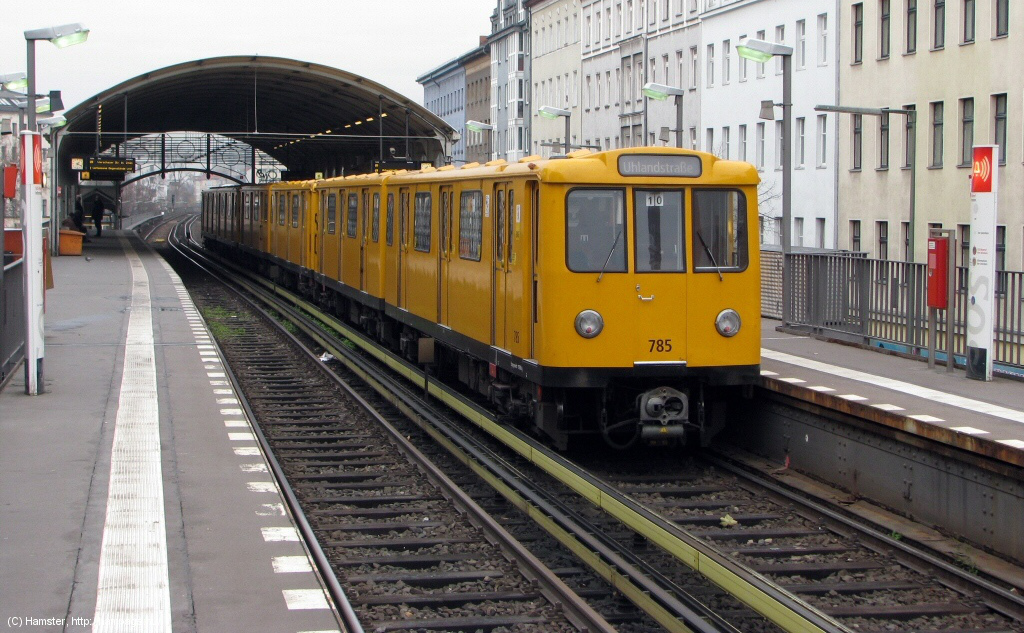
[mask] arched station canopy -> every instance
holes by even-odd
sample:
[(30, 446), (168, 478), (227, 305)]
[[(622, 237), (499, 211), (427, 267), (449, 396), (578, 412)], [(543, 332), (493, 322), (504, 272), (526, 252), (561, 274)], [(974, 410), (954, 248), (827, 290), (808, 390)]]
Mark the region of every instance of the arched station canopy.
[(308, 178), (316, 172), (333, 175), (372, 171), (374, 160), (399, 158), (436, 163), (449, 154), (455, 131), (441, 119), (404, 96), (366, 78), (327, 66), (282, 58), (251, 56), (237, 56), (196, 60), (148, 72), (102, 92), (66, 112), (67, 125), (58, 131), (58, 180), (72, 184), (77, 178), (70, 166), (72, 157), (94, 156), (135, 138), (168, 132), (191, 131), (222, 135), (248, 144), (284, 164), (289, 178)]

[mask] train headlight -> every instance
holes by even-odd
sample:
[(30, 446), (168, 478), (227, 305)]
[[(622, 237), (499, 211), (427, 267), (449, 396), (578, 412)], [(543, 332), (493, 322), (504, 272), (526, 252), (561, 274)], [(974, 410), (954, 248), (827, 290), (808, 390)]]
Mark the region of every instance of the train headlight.
[(741, 320), (739, 315), (734, 309), (726, 309), (719, 313), (715, 321), (715, 327), (719, 334), (725, 337), (732, 337), (741, 329)]
[(600, 334), (604, 326), (603, 318), (597, 311), (587, 309), (578, 314), (575, 320), (575, 328), (578, 334), (583, 337), (588, 339), (593, 338)]

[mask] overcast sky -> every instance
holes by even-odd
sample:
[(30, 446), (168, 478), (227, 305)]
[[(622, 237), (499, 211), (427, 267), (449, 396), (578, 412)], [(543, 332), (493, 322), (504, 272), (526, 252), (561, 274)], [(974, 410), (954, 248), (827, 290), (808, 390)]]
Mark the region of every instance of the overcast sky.
[(422, 104), (424, 91), (414, 78), (478, 46), (480, 36), (490, 33), (489, 17), (497, 4), (492, 0), (255, 0), (17, 0), (4, 0), (3, 18), (0, 22), (0, 74), (26, 71), (25, 30), (78, 22), (91, 30), (87, 43), (60, 50), (47, 42), (35, 43), (37, 93), (60, 89), (66, 109), (117, 84), (149, 71), (183, 62), (212, 57), (246, 55), (282, 57), (326, 65), (367, 77)]

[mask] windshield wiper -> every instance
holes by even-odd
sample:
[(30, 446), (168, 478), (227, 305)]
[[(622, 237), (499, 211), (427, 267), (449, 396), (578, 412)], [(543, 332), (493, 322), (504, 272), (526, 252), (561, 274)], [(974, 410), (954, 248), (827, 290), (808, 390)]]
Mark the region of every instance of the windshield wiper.
[(696, 230), (698, 237), (699, 238), (715, 269), (718, 274), (720, 281), (723, 281), (723, 278), (721, 270), (716, 261), (712, 252), (706, 243), (700, 231)]
[(597, 284), (601, 281), (612, 256), (617, 245), (618, 240), (622, 234), (622, 230), (619, 230), (616, 235), (610, 250), (603, 265), (599, 276), (597, 280)]

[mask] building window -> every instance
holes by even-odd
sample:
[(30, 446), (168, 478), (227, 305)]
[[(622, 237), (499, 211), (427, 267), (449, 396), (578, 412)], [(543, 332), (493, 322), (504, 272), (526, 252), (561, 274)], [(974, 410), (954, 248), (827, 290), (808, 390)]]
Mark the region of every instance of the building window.
[(889, 148), (890, 144), (889, 123), (889, 113), (883, 113), (879, 118), (879, 170), (885, 170), (889, 168)]
[(932, 136), (931, 140), (932, 152), (930, 166), (937, 168), (942, 167), (943, 151), (943, 101), (931, 103), (932, 123)]
[(722, 128), (722, 153), (721, 157), (726, 159), (730, 159), (730, 150), (731, 132), (730, 127), (727, 126)]
[(724, 85), (730, 82), (731, 44), (730, 40), (724, 40), (722, 50), (723, 55), (722, 60), (722, 84)]
[(764, 169), (765, 161), (765, 122), (760, 122), (756, 124), (755, 139), (755, 166), (759, 171)]
[[(997, 225), (996, 230), (996, 271), (1002, 271), (1006, 270), (1006, 225)], [(997, 280), (997, 290), (999, 285)]]
[(690, 129), (690, 148), (694, 150), (699, 150), (697, 128), (692, 126)]
[(910, 261), (910, 223), (904, 220), (901, 224), (901, 233), (902, 261)]
[(917, 46), (917, 0), (906, 0), (906, 52), (909, 54), (915, 53)]
[(826, 218), (816, 218), (815, 222), (816, 228), (816, 247), (823, 250), (825, 246)]
[[(761, 62), (757, 62), (757, 68), (756, 77), (759, 79), (765, 77), (765, 63)], [(765, 30), (761, 30), (756, 33), (756, 39), (764, 41), (766, 40)]]
[(1008, 35), (1009, 15), (1009, 0), (995, 0), (995, 33), (996, 37), (1004, 37)]
[(960, 99), (961, 127), (961, 158), (959, 166), (964, 167), (971, 166), (973, 159), (974, 127), (974, 102), (972, 98)]
[(775, 169), (780, 172), (783, 168), (783, 122), (781, 121), (777, 121), (775, 127), (776, 128), (775, 133)]
[(678, 76), (676, 85), (681, 87), (685, 85), (685, 71), (683, 50), (676, 51), (676, 61)]
[(878, 247), (877, 251), (878, 259), (884, 260), (888, 260), (888, 221), (878, 221), (876, 224), (877, 235), (878, 239)]
[(802, 69), (806, 67), (806, 25), (805, 20), (798, 20), (796, 24), (796, 40), (795, 44), (796, 64), (797, 69)]
[(715, 48), (714, 44), (707, 44), (707, 73), (706, 84), (709, 88), (714, 86), (714, 62)]
[(963, 0), (963, 35), (962, 43), (973, 43), (975, 40), (976, 25), (975, 4), (975, 0)]
[[(747, 59), (741, 56), (738, 56), (738, 74), (740, 82), (745, 82), (747, 79)], [(741, 42), (747, 37), (743, 34), (740, 38)]]
[[(908, 169), (912, 167), (912, 161), (914, 160), (916, 152), (916, 147), (913, 147), (914, 139), (914, 129), (916, 126), (916, 111), (914, 113), (905, 117), (905, 122), (903, 144), (903, 168)], [(913, 111), (917, 108), (913, 105), (905, 105), (902, 109)], [(911, 117), (915, 117), (912, 123)]]
[(879, 49), (879, 57), (886, 60), (890, 57), (891, 27), (891, 0), (880, 0)]
[(795, 119), (796, 125), (796, 136), (795, 159), (794, 164), (796, 168), (803, 168), (805, 164), (805, 118), (800, 117)]
[(819, 14), (817, 18), (818, 29), (817, 44), (817, 62), (819, 66), (827, 65), (828, 57), (828, 18), (827, 14)]
[(793, 245), (801, 247), (804, 245), (804, 218), (798, 217), (794, 219), (794, 228)]
[[(775, 42), (778, 44), (785, 44), (785, 25), (780, 25), (776, 27), (776, 37)], [(775, 55), (776, 67), (776, 75), (781, 75), (783, 66), (783, 56), (779, 55)]]
[(853, 16), (853, 43), (852, 60), (854, 64), (862, 63), (863, 59), (863, 3), (857, 3), (852, 6)]
[(859, 252), (861, 249), (861, 222), (858, 220), (850, 220), (850, 250), (854, 252)]
[(698, 50), (696, 46), (690, 47), (690, 77), (689, 88), (694, 89), (697, 87), (698, 68)]
[(970, 243), (971, 233), (969, 224), (958, 224), (957, 227), (958, 237), (960, 249), (960, 266), (967, 267), (970, 259)]
[(738, 153), (738, 160), (743, 161), (747, 161), (747, 127), (745, 124), (739, 126)]
[(933, 38), (932, 49), (938, 49), (944, 48), (945, 28), (945, 0), (934, 0), (933, 13)]
[(860, 170), (862, 167), (862, 115), (855, 113), (852, 117), (852, 170)]
[(1007, 94), (997, 94), (992, 97), (993, 103), (992, 107), (994, 115), (994, 123), (993, 127), (994, 133), (993, 143), (999, 146), (999, 165), (1006, 165), (1006, 155), (1007, 147), (1006, 143), (1007, 135)]
[(715, 152), (714, 139), (714, 132), (713, 128), (706, 128), (706, 151), (718, 154)]
[(817, 167), (822, 168), (827, 167), (827, 115), (822, 114), (817, 116), (816, 145), (816, 161)]

